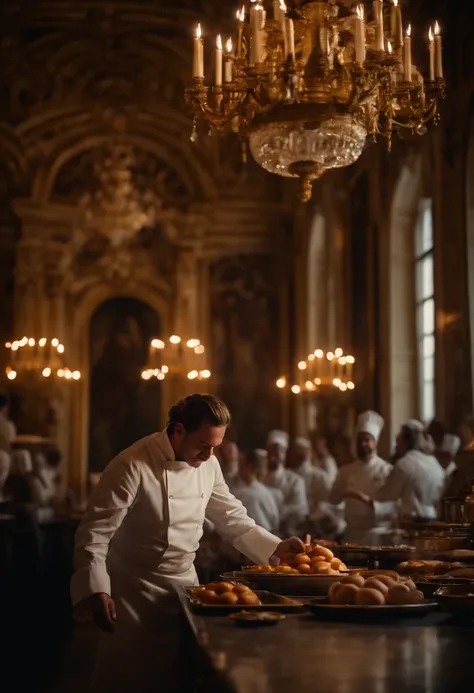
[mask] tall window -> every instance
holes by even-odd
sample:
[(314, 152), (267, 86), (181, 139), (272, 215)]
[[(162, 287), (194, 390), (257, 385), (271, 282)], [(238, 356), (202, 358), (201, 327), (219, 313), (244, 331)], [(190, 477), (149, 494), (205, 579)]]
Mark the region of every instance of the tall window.
[(424, 199), (420, 204), (415, 236), (416, 299), (417, 323), (418, 357), (420, 417), (425, 422), (435, 417), (435, 316), (433, 238), (432, 200)]

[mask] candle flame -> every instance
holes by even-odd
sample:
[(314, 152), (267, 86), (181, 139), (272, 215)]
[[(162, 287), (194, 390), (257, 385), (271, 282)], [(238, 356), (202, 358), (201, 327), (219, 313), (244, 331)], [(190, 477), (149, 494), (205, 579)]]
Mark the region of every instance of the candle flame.
[(195, 35), (197, 39), (201, 39), (202, 35), (202, 30), (201, 25), (202, 24), (198, 23), (196, 29), (196, 33)]
[(226, 43), (226, 51), (228, 54), (232, 53), (233, 47), (233, 43), (231, 38), (229, 38)]
[(392, 54), (393, 51), (391, 42), (389, 40), (387, 43), (387, 52), (390, 54)]
[(435, 27), (434, 31), (436, 36), (438, 36), (442, 33), (441, 32), (440, 26), (437, 20), (435, 23)]
[(409, 24), (406, 31), (406, 35), (407, 37), (411, 37), (411, 24)]
[(238, 21), (243, 23), (245, 19), (245, 7), (244, 5), (241, 7), (242, 8), (237, 10), (236, 15)]
[(393, 4), (396, 8), (398, 5), (398, 0), (393, 0)]
[(287, 7), (284, 1), (285, 0), (280, 0), (280, 8), (285, 14), (287, 11)]
[(357, 7), (356, 12), (359, 19), (364, 20), (364, 6), (359, 4)]
[(432, 42), (433, 42), (433, 30), (432, 26), (430, 26), (429, 31), (429, 41)]
[(216, 46), (218, 50), (222, 50), (222, 39), (220, 34), (218, 34), (216, 40)]

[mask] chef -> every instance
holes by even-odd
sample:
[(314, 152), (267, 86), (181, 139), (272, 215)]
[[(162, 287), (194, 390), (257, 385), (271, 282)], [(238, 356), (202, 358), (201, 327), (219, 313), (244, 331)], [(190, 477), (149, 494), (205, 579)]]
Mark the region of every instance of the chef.
[(303, 478), (290, 469), (285, 467), (289, 444), (289, 435), (285, 431), (274, 430), (269, 433), (267, 440), (267, 454), (268, 472), (265, 479), (265, 484), (279, 492), (282, 500), (280, 508), (281, 516), (280, 532), (288, 534), (297, 533), (301, 525), (306, 519), (309, 513), (308, 503), (305, 483)]
[(372, 498), (361, 494), (360, 501), (374, 512), (374, 523), (381, 519), (396, 518), (433, 520), (437, 518), (439, 502), (444, 489), (445, 479), (445, 472), (433, 454), (434, 444), (431, 438), (425, 431), (422, 422), (411, 419), (402, 426), (396, 440), (397, 460), (388, 478)]
[(455, 459), (461, 445), (461, 440), (458, 436), (450, 434), (445, 434), (440, 446), (436, 452), (435, 455), (445, 472), (445, 489), (448, 487), (452, 479), (453, 474), (455, 474), (458, 468)]
[(167, 428), (139, 441), (117, 456), (105, 469), (76, 535), (75, 570), (71, 584), (72, 599), (78, 619), (91, 618), (103, 632), (91, 690), (104, 693), (171, 693), (182, 690), (183, 662), (189, 657), (181, 651), (181, 630), (180, 613), (173, 587), (195, 585), (197, 580), (193, 563), (206, 516), (214, 524), (222, 536), (253, 561), (261, 563), (277, 562), (303, 550), (302, 542), (295, 538), (282, 541), (257, 525), (248, 516), (241, 503), (231, 495), (213, 451), (222, 443), (230, 417), (227, 407), (211, 395), (192, 395), (171, 408)]
[(220, 464), (224, 479), (229, 488), (233, 492), (235, 486), (240, 483), (239, 470), (239, 449), (235, 443), (227, 439), (225, 439), (216, 451), (216, 456)]
[(345, 538), (347, 542), (365, 545), (379, 545), (391, 522), (383, 521), (374, 521), (374, 515), (371, 507), (366, 503), (361, 503), (360, 499), (373, 499), (391, 472), (392, 468), (390, 464), (377, 455), (378, 442), (384, 425), (384, 419), (377, 413), (373, 411), (367, 411), (359, 415), (356, 428), (356, 445), (357, 459), (353, 462), (340, 468), (334, 485), (330, 494), (330, 501), (336, 505), (344, 503), (346, 527)]
[(280, 515), (278, 506), (274, 496), (269, 488), (259, 481), (261, 477), (262, 462), (266, 463), (259, 450), (251, 450), (240, 455), (239, 472), (241, 482), (234, 492), (236, 497), (240, 500), (246, 509), (249, 516), (260, 526), (271, 532), (278, 532), (280, 523)]

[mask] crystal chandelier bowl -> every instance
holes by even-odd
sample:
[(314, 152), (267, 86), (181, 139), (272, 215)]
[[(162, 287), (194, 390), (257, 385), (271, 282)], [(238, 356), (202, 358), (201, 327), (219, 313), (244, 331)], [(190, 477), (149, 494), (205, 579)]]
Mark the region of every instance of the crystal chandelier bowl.
[(306, 121), (274, 122), (258, 126), (250, 133), (249, 142), (251, 152), (258, 164), (271, 173), (286, 177), (298, 178), (297, 166), (303, 162), (307, 164), (312, 163), (323, 171), (331, 168), (344, 167), (353, 163), (360, 157), (366, 141), (367, 131), (355, 122), (351, 115), (337, 115), (316, 126)]

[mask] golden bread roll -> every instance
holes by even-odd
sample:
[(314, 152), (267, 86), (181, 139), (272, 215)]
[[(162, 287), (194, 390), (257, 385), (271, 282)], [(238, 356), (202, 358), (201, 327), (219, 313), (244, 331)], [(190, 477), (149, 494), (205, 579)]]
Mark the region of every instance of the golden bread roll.
[(412, 591), (412, 595), (414, 595), (414, 602), (412, 603), (420, 604), (424, 602), (425, 601), (424, 596), (424, 594), (419, 590), (414, 590), (416, 591)]
[(339, 576), (341, 571), (335, 570), (331, 568), (328, 573), (328, 575), (337, 576)]
[(381, 581), (376, 577), (369, 577), (365, 582), (364, 588), (369, 588), (376, 589), (379, 591), (385, 596), (387, 595), (389, 588), (385, 583)]
[(341, 560), (337, 558), (333, 558), (330, 562), (331, 568), (334, 570), (340, 570), (342, 565), (343, 565)]
[(411, 591), (406, 585), (402, 584), (397, 584), (390, 588), (389, 589), (386, 599), (388, 605), (402, 605), (410, 603), (410, 597)]
[(407, 579), (401, 584), (403, 584), (409, 588), (410, 590), (415, 591), (417, 590), (417, 588), (415, 584), (411, 579)]
[(327, 562), (326, 558), (322, 556), (316, 555), (314, 556), (312, 556), (310, 560), (312, 565), (320, 562)]
[(339, 571), (347, 571), (348, 569), (347, 565), (343, 562), (341, 562), (339, 569)]
[(396, 580), (390, 576), (381, 574), (377, 574), (375, 577), (389, 588), (397, 584)]
[(348, 585), (341, 585), (339, 589), (335, 593), (331, 603), (342, 605), (352, 605), (356, 603), (356, 599), (358, 594), (361, 589), (355, 585), (350, 584)]
[(228, 592), (232, 592), (233, 590), (234, 585), (232, 583), (226, 582), (217, 582), (219, 583), (215, 583), (214, 590), (217, 594), (222, 594)]
[(233, 586), (233, 592), (235, 592), (237, 594), (251, 591), (249, 587), (245, 585), (241, 584), (237, 584)]
[(298, 573), (303, 574), (310, 574), (311, 572), (311, 566), (305, 563), (301, 563), (297, 565), (297, 569)]
[(330, 603), (335, 603), (335, 601), (336, 595), (339, 589), (344, 586), (341, 582), (335, 582), (330, 586), (328, 595)]
[(216, 603), (218, 597), (217, 593), (214, 590), (206, 589), (201, 593), (200, 592), (199, 598), (203, 603), (208, 604), (212, 604)]
[(277, 566), (275, 570), (275, 572), (281, 573), (284, 574), (288, 574), (293, 572), (293, 568), (290, 566)]
[(261, 604), (260, 600), (256, 594), (252, 592), (245, 592), (238, 595), (238, 604), (246, 606), (256, 606)]
[(222, 605), (234, 605), (238, 603), (239, 599), (239, 595), (233, 592), (226, 592), (217, 596), (216, 603)]
[(340, 584), (347, 585), (347, 584), (351, 584), (355, 585), (359, 587), (363, 587), (365, 583), (365, 579), (360, 575), (356, 574), (356, 575), (347, 576), (342, 579)]
[(300, 564), (310, 564), (311, 560), (309, 556), (304, 553), (300, 553), (295, 556), (294, 562), (296, 566)]
[(209, 582), (205, 587), (206, 590), (216, 591), (216, 586), (221, 583), (216, 582)]
[(367, 588), (363, 587), (363, 588), (358, 589), (355, 603), (358, 605), (376, 605), (378, 606), (386, 604), (385, 597), (380, 591), (372, 588)]
[(315, 545), (312, 552), (312, 556), (317, 556), (319, 555), (325, 557), (326, 561), (331, 561), (334, 557), (334, 556), (333, 552), (329, 549), (325, 547), (323, 547), (319, 545)]
[(327, 575), (331, 569), (330, 564), (326, 562), (318, 562), (320, 563), (312, 564), (311, 569), (311, 573), (314, 574), (319, 574), (323, 575), (323, 574)]

